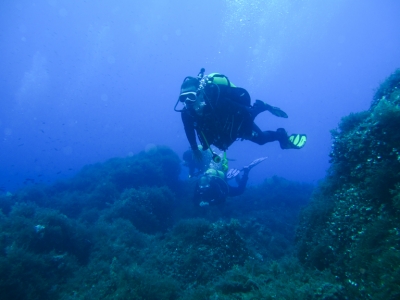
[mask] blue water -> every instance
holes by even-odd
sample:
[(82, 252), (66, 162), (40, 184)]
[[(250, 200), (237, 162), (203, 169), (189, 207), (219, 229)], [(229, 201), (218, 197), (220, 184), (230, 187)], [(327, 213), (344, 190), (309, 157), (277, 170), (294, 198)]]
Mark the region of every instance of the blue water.
[(203, 66), (207, 73), (218, 72), (225, 74), (237, 85), (246, 88), (254, 99), (261, 99), (284, 110), (289, 116), (288, 120), (277, 118), (266, 112), (255, 120), (264, 131), (284, 127), (290, 133), (307, 133), (308, 145), (299, 151), (279, 149), (278, 142), (260, 146), (247, 141), (234, 143), (227, 154), (235, 160), (230, 166), (239, 168), (258, 157), (268, 156), (268, 160), (251, 172), (250, 183), (258, 183), (275, 174), (288, 179), (314, 183), (325, 176), (331, 144), (330, 130), (336, 128), (342, 116), (369, 108), (375, 88), (400, 65), (400, 2), (396, 0), (374, 1), (319, 0), (219, 1), (78, 1), (74, 0), (22, 1), (3, 1), (0, 5), (0, 138), (0, 188), (2, 192), (13, 191), (29, 183), (49, 183), (72, 176), (84, 166), (114, 157), (126, 157), (157, 145), (166, 145), (181, 155), (188, 147), (179, 113), (172, 111), (184, 76), (195, 76)]
[[(396, 159), (398, 144), (389, 147), (397, 127), (389, 126), (382, 144), (370, 140), (379, 137), (379, 130), (369, 136), (373, 121), (399, 115), (395, 109), (385, 110), (384, 102), (360, 131), (336, 143), (332, 178), (325, 180), (322, 190), (305, 209), (317, 182), (325, 177), (332, 144), (330, 130), (337, 128), (342, 117), (369, 109), (375, 89), (400, 66), (400, 2), (396, 0), (371, 1), (345, 0), (167, 1), (93, 1), (61, 0), (33, 1), (3, 0), (0, 5), (0, 268), (0, 298), (9, 299), (129, 299), (219, 299), (220, 295), (236, 297), (279, 297), (287, 299), (336, 298), (397, 297), (398, 287), (395, 267), (400, 260), (397, 250), (397, 207), (396, 165), (389, 162)], [(228, 149), (229, 167), (240, 169), (258, 157), (269, 157), (250, 172), (250, 186), (243, 195), (228, 200), (223, 205), (203, 208), (193, 205), (194, 180), (182, 181), (188, 175), (178, 158), (189, 148), (179, 113), (173, 111), (183, 78), (196, 75), (200, 69), (225, 74), (236, 85), (247, 89), (252, 97), (281, 108), (289, 115), (288, 119), (278, 118), (267, 112), (258, 115), (256, 123), (264, 131), (283, 127), (290, 133), (305, 133), (309, 137), (306, 146), (300, 150), (282, 150), (277, 142), (260, 146), (248, 141), (236, 142)], [(356, 124), (368, 114), (356, 114), (339, 124)], [(360, 136), (366, 137), (366, 152), (356, 145)], [(350, 180), (361, 184), (348, 188)], [(328, 269), (318, 273), (314, 266)], [(386, 164), (394, 168), (380, 170)]]

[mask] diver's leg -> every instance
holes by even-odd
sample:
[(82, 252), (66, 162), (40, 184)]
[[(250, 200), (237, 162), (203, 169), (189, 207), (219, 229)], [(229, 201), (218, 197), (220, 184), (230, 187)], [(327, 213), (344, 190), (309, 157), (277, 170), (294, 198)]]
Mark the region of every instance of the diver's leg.
[(257, 116), (258, 114), (267, 110), (267, 106), (265, 106), (263, 102), (259, 100), (256, 100), (256, 101), (250, 109), (249, 108), (253, 121)]
[(307, 140), (307, 136), (304, 134), (293, 134), (289, 136), (284, 128), (279, 128), (275, 131), (262, 131), (254, 124), (252, 133), (251, 137), (247, 138), (247, 139), (252, 141), (260, 145), (264, 145), (264, 144), (269, 142), (278, 141), (280, 145), (281, 149), (299, 149), (303, 148)]
[(253, 121), (257, 115), (262, 112), (267, 110), (268, 111), (277, 117), (288, 118), (288, 115), (278, 107), (274, 107), (260, 100), (256, 100), (252, 107), (251, 106)]
[(250, 135), (247, 139), (251, 141), (260, 145), (263, 145), (270, 142), (279, 141), (280, 144), (282, 149), (288, 138), (288, 136), (285, 130), (286, 129), (280, 128), (276, 130), (278, 131), (261, 131), (261, 130), (254, 122), (253, 124), (251, 137)]

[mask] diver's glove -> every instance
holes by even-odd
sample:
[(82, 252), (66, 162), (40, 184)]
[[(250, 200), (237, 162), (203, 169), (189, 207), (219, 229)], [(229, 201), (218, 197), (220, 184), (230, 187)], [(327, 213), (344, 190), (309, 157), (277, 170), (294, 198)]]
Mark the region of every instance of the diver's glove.
[(256, 100), (254, 105), (253, 106), (257, 108), (262, 108), (262, 110), (266, 110), (278, 117), (287, 118), (288, 118), (288, 116), (284, 111), (277, 107), (274, 107), (260, 100)]

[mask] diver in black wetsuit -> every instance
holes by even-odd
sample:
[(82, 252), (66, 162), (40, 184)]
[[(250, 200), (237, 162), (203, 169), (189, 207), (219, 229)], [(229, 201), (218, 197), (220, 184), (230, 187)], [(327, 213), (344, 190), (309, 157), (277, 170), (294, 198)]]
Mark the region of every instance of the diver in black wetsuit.
[[(181, 91), (180, 96), (175, 107), (175, 111), (180, 111), (186, 135), (195, 157), (200, 158), (200, 152), (197, 145), (196, 134), (204, 150), (208, 149), (210, 145), (214, 145), (224, 151), (237, 139), (246, 139), (261, 145), (269, 142), (278, 141), (282, 149), (300, 149), (306, 144), (306, 135), (302, 134), (293, 134), (289, 137), (285, 129), (281, 128), (275, 131), (262, 131), (253, 121), (259, 113), (267, 110), (279, 117), (288, 118), (287, 114), (278, 108), (269, 105), (257, 99), (253, 105), (250, 104), (250, 96), (245, 89), (234, 86), (226, 76), (214, 73), (204, 77), (204, 68), (197, 77), (186, 77), (181, 87)], [(184, 103), (184, 107), (181, 111), (176, 109), (179, 102)]]
[[(196, 185), (194, 199), (195, 205), (203, 207), (206, 206), (224, 203), (227, 197), (232, 197), (240, 195), (244, 192), (247, 184), (249, 172), (252, 168), (266, 159), (265, 157), (254, 160), (250, 165), (243, 167), (242, 170), (232, 169), (226, 174), (215, 164), (208, 169), (199, 179)], [(228, 179), (236, 178), (237, 186), (228, 185)], [(227, 167), (227, 160), (223, 159), (220, 165), (222, 165), (222, 170)], [(243, 176), (238, 175), (243, 171)]]

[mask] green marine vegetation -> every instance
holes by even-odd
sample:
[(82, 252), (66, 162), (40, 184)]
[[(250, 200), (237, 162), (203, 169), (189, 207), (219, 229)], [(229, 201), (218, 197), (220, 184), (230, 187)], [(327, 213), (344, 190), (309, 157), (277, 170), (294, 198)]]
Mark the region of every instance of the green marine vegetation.
[(8, 215), (0, 214), (0, 244), (2, 251), (0, 255), (0, 293), (2, 299), (52, 299), (57, 291), (56, 287), (67, 278), (72, 276), (80, 266), (88, 263), (92, 244), (88, 241), (89, 233), (85, 226), (76, 220), (70, 219), (54, 210), (39, 207), (33, 203), (15, 203)]
[(376, 93), (371, 107), (368, 111), (352, 114), (342, 119), (338, 129), (332, 131), (333, 147), (331, 154), (331, 165), (327, 177), (314, 194), (311, 202), (303, 212), (297, 232), (298, 258), (307, 266), (321, 270), (331, 270), (346, 289), (348, 297), (355, 299), (398, 299), (400, 295), (400, 232), (399, 228), (400, 220), (399, 208), (400, 165), (400, 70), (396, 70), (381, 86)]
[(175, 206), (175, 198), (171, 190), (164, 186), (160, 187), (144, 187), (137, 189), (128, 189), (123, 192), (118, 200), (115, 201), (112, 207), (108, 209), (104, 217), (107, 220), (111, 220), (117, 218), (122, 218), (128, 220), (140, 231), (147, 233), (155, 233), (164, 231), (172, 225), (172, 213)]
[(312, 185), (294, 183), (274, 176), (258, 186), (251, 186), (239, 197), (227, 200), (223, 206), (200, 210), (193, 205), (193, 180), (183, 181), (179, 179), (180, 161), (173, 151), (165, 147), (156, 147), (149, 151), (125, 158), (115, 158), (100, 164), (86, 166), (73, 178), (47, 186), (33, 185), (10, 195), (0, 196), (0, 295), (2, 299), (235, 299), (272, 299), (277, 298), (308, 299), (317, 294), (319, 299), (343, 296), (343, 287), (326, 271), (305, 270), (293, 255), (295, 228), (301, 207), (306, 205), (313, 189)]
[(191, 284), (205, 284), (217, 278), (235, 265), (243, 265), (250, 254), (243, 237), (240, 235), (240, 224), (237, 220), (233, 219), (228, 223), (223, 221), (211, 223), (203, 219), (190, 219), (180, 221), (173, 229), (166, 238), (169, 242), (162, 249), (153, 260), (154, 268), (159, 269), (163, 273), (168, 272), (171, 277), (175, 277), (184, 283)]
[[(164, 186), (170, 189), (179, 190), (180, 159), (172, 150), (166, 147), (159, 146), (149, 151), (144, 151), (134, 156), (123, 158), (114, 158), (109, 160), (104, 163), (99, 163), (85, 166), (76, 176), (68, 180), (57, 182), (50, 187), (35, 185), (22, 190), (12, 197), (7, 197), (13, 201), (6, 201), (10, 205), (14, 202), (33, 202), (43, 206), (59, 210), (69, 217), (80, 217), (83, 213), (89, 218), (95, 218), (95, 211), (99, 211), (108, 207), (115, 202), (125, 190), (131, 188), (136, 189), (147, 186)], [(11, 208), (3, 207), (7, 211)], [(91, 210), (90, 216), (86, 214)]]
[(311, 185), (291, 182), (275, 176), (267, 179), (260, 185), (248, 187), (242, 195), (228, 200), (222, 205), (203, 210), (193, 205), (194, 180), (180, 180), (180, 161), (178, 155), (166, 147), (158, 146), (130, 157), (113, 159), (85, 167), (74, 177), (49, 186), (33, 185), (9, 195), (0, 195), (0, 299), (158, 299), (326, 299), (398, 299), (400, 295), (400, 120), (399, 70), (378, 89), (370, 110), (352, 114), (342, 119), (337, 129), (332, 130), (333, 146), (330, 156), (331, 165), (326, 178), (316, 189)]
[(371, 104), (371, 109), (373, 109), (381, 100), (385, 99), (395, 104), (399, 104), (400, 102), (400, 69), (397, 69), (394, 73), (389, 76), (380, 86), (375, 93), (373, 100)]

